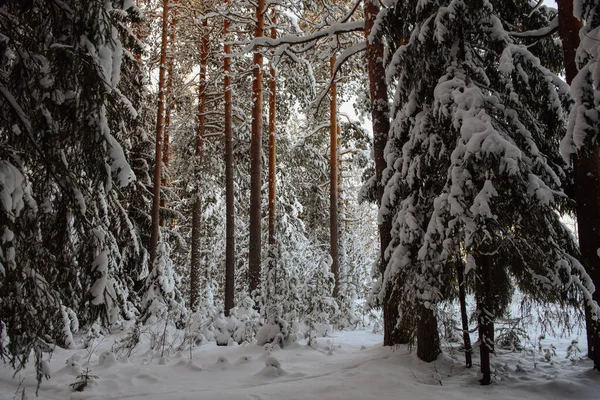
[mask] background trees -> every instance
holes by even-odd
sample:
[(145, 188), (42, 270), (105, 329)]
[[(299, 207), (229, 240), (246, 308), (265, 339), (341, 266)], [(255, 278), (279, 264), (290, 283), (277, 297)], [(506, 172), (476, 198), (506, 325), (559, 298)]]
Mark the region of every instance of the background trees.
[[(579, 251), (559, 215), (574, 210), (573, 191), (580, 208), (590, 204), (577, 197), (581, 164), (594, 144), (594, 45), (582, 43), (569, 130), (566, 119), (571, 103), (567, 86), (559, 78), (563, 60), (553, 37), (557, 12), (522, 1), (399, 1), (382, 4), (372, 1), (247, 2), (145, 1), (138, 7), (130, 1), (55, 3), (6, 1), (1, 7), (0, 147), (1, 323), (12, 341), (1, 352), (18, 366), (33, 347), (39, 360), (50, 342), (69, 346), (69, 330), (101, 324), (107, 330), (127, 319), (162, 319), (190, 327), (201, 319), (223, 345), (231, 340), (288, 341), (302, 335), (361, 325), (361, 307), (372, 284), (367, 270), (377, 259), (371, 304), (383, 308), (385, 346), (416, 341), (418, 357), (431, 362), (440, 353), (439, 306), (471, 293), (475, 298), (483, 383), (490, 383), (489, 353), (494, 351), (494, 321), (505, 313), (516, 283), (535, 301), (572, 305), (585, 298), (591, 318), (596, 310), (589, 277), (577, 259)], [(340, 110), (340, 104), (352, 102), (358, 115), (371, 117), (372, 133)], [(580, 7), (588, 35), (595, 34), (595, 3), (583, 2)], [(576, 154), (575, 177), (557, 150), (563, 136), (563, 157)], [(591, 258), (585, 229), (581, 231), (584, 260)], [(361, 197), (375, 204), (358, 204), (355, 192), (366, 178)], [(269, 105), (269, 124), (261, 109)], [(469, 330), (465, 306), (463, 330)], [(168, 158), (160, 153), (168, 142)], [(32, 321), (19, 326), (22, 316)]]

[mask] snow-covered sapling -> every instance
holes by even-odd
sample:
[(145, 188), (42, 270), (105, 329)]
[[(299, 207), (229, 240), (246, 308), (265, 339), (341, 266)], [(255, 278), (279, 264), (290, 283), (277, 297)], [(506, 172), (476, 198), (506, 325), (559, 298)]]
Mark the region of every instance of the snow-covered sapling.
[(69, 385), (74, 391), (82, 392), (87, 386), (90, 381), (99, 379), (99, 377), (95, 375), (91, 375), (90, 372), (89, 368), (86, 368), (81, 374), (76, 377), (77, 380), (73, 383)]

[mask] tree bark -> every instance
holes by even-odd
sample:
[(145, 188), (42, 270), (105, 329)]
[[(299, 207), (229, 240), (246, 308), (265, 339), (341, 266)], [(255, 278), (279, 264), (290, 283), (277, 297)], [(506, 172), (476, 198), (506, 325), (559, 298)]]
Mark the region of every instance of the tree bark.
[(462, 325), (462, 329), (465, 353), (466, 368), (472, 368), (472, 350), (469, 332), (469, 327), (467, 310), (466, 303), (466, 290), (464, 278), (464, 274), (465, 266), (461, 259), (457, 257), (456, 264), (456, 270), (458, 279), (459, 291), (459, 299)]
[(235, 230), (234, 199), (233, 164), (233, 143), (232, 120), (231, 66), (231, 45), (227, 43), (230, 26), (227, 16), (224, 21), (223, 35), (226, 42), (224, 46), (224, 75), (225, 127), (225, 158), (226, 202), (226, 254), (224, 311), (226, 316), (230, 316), (230, 311), (234, 306), (235, 266)]
[(433, 311), (422, 306), (419, 306), (419, 319), (417, 325), (417, 355), (422, 361), (429, 362), (435, 361), (441, 352), (439, 334), (437, 326), (437, 319)]
[(165, 97), (165, 86), (166, 60), (168, 40), (168, 30), (169, 0), (163, 0), (163, 8), (161, 38), (161, 47), (159, 71), (158, 105), (155, 152), (155, 168), (153, 180), (153, 198), (151, 228), (150, 253), (150, 266), (154, 263), (157, 247), (159, 235), (160, 203), (162, 155), (162, 144), (164, 125)]
[[(161, 184), (164, 188), (169, 185), (168, 172), (170, 156), (170, 138), (171, 116), (171, 112), (173, 105), (172, 97), (173, 83), (173, 76), (174, 58), (173, 51), (176, 38), (177, 14), (177, 10), (173, 9), (171, 13), (172, 21), (169, 28), (170, 33), (169, 46), (171, 50), (167, 55), (167, 76), (165, 100), (165, 111), (164, 128), (163, 141), (162, 162), (165, 168), (162, 175)], [(167, 200), (163, 197), (160, 202), (161, 208), (165, 209), (167, 205)], [(159, 224), (163, 227), (167, 225), (167, 219), (163, 216)], [(171, 0), (173, 4), (177, 4), (179, 0)]]
[[(276, 196), (276, 91), (277, 87), (276, 82), (276, 72), (273, 66), (273, 60), (270, 66), (269, 100), (269, 169), (268, 218), (268, 236), (270, 268), (274, 267), (276, 260), (275, 261), (276, 254), (275, 250), (276, 242), (275, 238)], [(270, 34), (271, 38), (276, 39), (277, 35), (275, 25), (277, 22), (277, 16), (273, 13), (272, 20), (272, 26), (270, 30)]]
[[(375, 169), (377, 185), (377, 201), (380, 208), (384, 190), (382, 182), (383, 171), (386, 167), (384, 152), (390, 127), (387, 86), (385, 80), (385, 69), (383, 64), (384, 52), (383, 44), (377, 36), (370, 38), (379, 10), (378, 2), (374, 0), (364, 0), (365, 26), (365, 38), (367, 46), (368, 73), (371, 104), (371, 115), (374, 146)], [(389, 346), (408, 343), (408, 336), (397, 327), (399, 321), (398, 301), (390, 295), (386, 295), (382, 304), (384, 324), (384, 345)], [(379, 265), (381, 276), (383, 276), (388, 261), (385, 255), (386, 250), (391, 241), (391, 218), (385, 218), (378, 227), (380, 242), (380, 256)]]
[[(252, 112), (251, 161), (250, 173), (251, 177), (250, 199), (249, 246), (249, 289), (252, 296), (256, 299), (260, 288), (261, 266), (261, 186), (262, 163), (261, 156), (262, 152), (263, 106), (263, 55), (256, 51), (253, 58)], [(264, 36), (264, 15), (266, 7), (265, 0), (258, 0), (256, 11), (256, 18), (257, 22), (255, 33), (256, 38)]]
[(490, 296), (492, 283), (491, 275), (491, 269), (493, 266), (492, 256), (480, 254), (476, 258), (477, 269), (476, 288), (476, 295), (478, 319), (478, 328), (480, 347), (480, 355), (481, 371), (483, 376), (480, 382), (483, 385), (489, 385), (491, 381), (490, 354), (494, 352), (494, 299)]
[[(331, 271), (334, 277), (334, 282), (333, 297), (337, 299), (339, 290), (339, 237), (338, 192), (339, 188), (338, 183), (338, 162), (339, 156), (338, 147), (337, 94), (337, 86), (335, 80), (331, 83), (330, 94), (330, 187), (330, 255), (332, 260)], [(330, 59), (330, 73), (333, 78), (334, 66), (337, 58), (333, 55)]]
[[(198, 108), (198, 127), (195, 140), (196, 172), (195, 180), (199, 181), (199, 167), (203, 160), (205, 128), (206, 92), (206, 73), (207, 67), (209, 46), (208, 27), (208, 22), (205, 18), (203, 21), (203, 32), (201, 46), (201, 57), (198, 92), (199, 97)], [(193, 312), (197, 311), (199, 299), (201, 260), (202, 254), (201, 241), (202, 207), (199, 190), (197, 192), (192, 211), (192, 237), (190, 275), (190, 307)]]
[[(598, 206), (600, 202), (600, 149), (596, 149), (587, 154), (581, 153), (576, 156), (574, 161), (575, 183), (575, 195), (579, 242), (582, 258), (582, 262), (596, 287), (600, 289), (600, 258), (596, 251), (600, 246), (600, 210)], [(569, 86), (577, 74), (576, 53), (579, 44), (579, 31), (583, 24), (573, 16), (573, 0), (558, 0), (559, 32), (563, 47), (566, 80)], [(592, 320), (590, 308), (585, 305), (588, 357), (594, 360), (594, 369), (600, 369), (600, 326)], [(597, 290), (594, 294), (594, 300), (600, 301), (600, 294)]]

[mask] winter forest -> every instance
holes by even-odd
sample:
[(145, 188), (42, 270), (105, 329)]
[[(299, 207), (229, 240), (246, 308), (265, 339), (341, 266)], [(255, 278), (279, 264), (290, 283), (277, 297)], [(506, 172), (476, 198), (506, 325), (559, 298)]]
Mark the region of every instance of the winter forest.
[(0, 0), (0, 359), (0, 400), (9, 399), (335, 399), (598, 399), (600, 385), (600, 235), (600, 0), (119, 0)]

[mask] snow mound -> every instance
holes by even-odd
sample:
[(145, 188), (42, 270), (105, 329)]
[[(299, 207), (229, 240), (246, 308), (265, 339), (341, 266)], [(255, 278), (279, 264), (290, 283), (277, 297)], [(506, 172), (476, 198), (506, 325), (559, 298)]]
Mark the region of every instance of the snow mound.
[(104, 351), (106, 352), (101, 353), (98, 360), (98, 365), (105, 367), (110, 367), (116, 364), (117, 364), (117, 360), (115, 354), (109, 351)]
[(219, 356), (213, 366), (215, 369), (222, 370), (226, 370), (230, 368), (231, 366), (231, 364), (228, 359), (224, 356)]
[(265, 359), (265, 367), (256, 375), (268, 378), (274, 378), (282, 376), (288, 373), (282, 369), (280, 361), (276, 358), (272, 356), (267, 356)]

